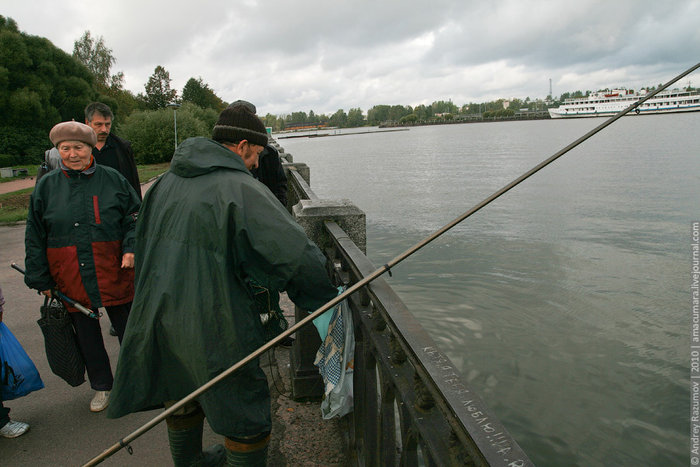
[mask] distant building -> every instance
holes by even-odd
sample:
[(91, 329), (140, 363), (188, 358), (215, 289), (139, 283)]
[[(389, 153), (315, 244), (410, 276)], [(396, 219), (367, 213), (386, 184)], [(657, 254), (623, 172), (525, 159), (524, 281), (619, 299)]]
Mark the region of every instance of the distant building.
[(310, 123), (312, 122), (305, 123), (291, 122), (289, 123), (285, 123), (285, 130), (304, 130), (321, 128), (325, 128), (327, 125), (327, 123)]

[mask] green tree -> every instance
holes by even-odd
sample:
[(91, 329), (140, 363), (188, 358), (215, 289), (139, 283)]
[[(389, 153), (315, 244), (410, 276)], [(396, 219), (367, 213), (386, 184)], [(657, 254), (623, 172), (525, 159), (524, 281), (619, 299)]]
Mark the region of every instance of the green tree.
[(459, 108), (450, 100), (448, 101), (436, 101), (431, 104), (432, 114), (436, 114), (457, 113)]
[(273, 115), (268, 112), (262, 119), (266, 127), (271, 127), (273, 131), (280, 131), (284, 130), (285, 126), (284, 122), (284, 118)]
[(285, 117), (285, 127), (301, 125), (308, 123), (308, 115), (303, 111), (301, 112), (293, 112)]
[(335, 127), (339, 127), (341, 128), (346, 126), (347, 122), (347, 115), (343, 109), (339, 109), (330, 117), (329, 121), (329, 125)]
[(369, 125), (375, 126), (388, 121), (397, 122), (403, 117), (412, 113), (413, 109), (409, 106), (395, 105), (391, 106), (387, 105), (377, 105), (368, 110), (367, 115), (367, 121)]
[[(137, 164), (145, 164), (167, 162), (172, 158), (174, 145), (174, 112), (169, 109), (137, 111), (131, 114), (122, 125), (120, 134), (131, 141)], [(178, 144), (188, 137), (201, 136), (209, 137), (219, 113), (212, 109), (204, 109), (191, 103), (185, 103), (177, 110), (177, 128)]]
[(359, 127), (365, 125), (364, 117), (361, 108), (351, 108), (348, 112), (347, 127)]
[(398, 121), (405, 116), (413, 113), (413, 109), (410, 106), (392, 105), (389, 111), (388, 120), (393, 121)]
[(389, 120), (389, 112), (391, 107), (388, 105), (376, 105), (367, 111), (367, 120), (369, 125), (375, 126)]
[(414, 113), (401, 117), (401, 118), (398, 123), (405, 124), (415, 123), (418, 119), (417, 115)]
[(73, 56), (86, 66), (95, 77), (95, 84), (100, 87), (103, 92), (111, 88), (118, 90), (123, 88), (123, 73), (119, 72), (114, 75), (110, 74), (111, 67), (116, 63), (116, 59), (112, 53), (112, 49), (107, 47), (102, 36), (93, 39), (90, 31), (85, 31), (82, 37), (74, 42)]
[(159, 65), (154, 69), (154, 73), (149, 78), (145, 86), (146, 93), (144, 98), (149, 109), (153, 110), (165, 108), (168, 103), (175, 102), (177, 98), (177, 91), (170, 88), (171, 79), (168, 71), (163, 67)]
[(417, 116), (419, 121), (426, 121), (433, 117), (432, 107), (428, 107), (422, 104), (420, 104), (414, 108), (414, 112)]
[[(110, 106), (115, 115), (127, 116), (136, 109), (146, 109), (145, 104), (124, 87), (124, 74), (120, 71), (111, 75), (111, 68), (116, 62), (111, 49), (106, 46), (103, 37), (93, 38), (90, 31), (85, 31), (82, 37), (74, 42), (73, 56), (86, 66), (91, 72), (95, 78), (94, 83), (96, 90), (99, 94), (96, 99)], [(115, 119), (115, 125), (119, 125), (119, 121)]]
[(203, 108), (211, 108), (220, 112), (226, 107), (226, 105), (221, 98), (220, 99), (210, 87), (200, 78), (190, 78), (182, 89), (182, 103), (190, 102)]
[(307, 121), (308, 123), (317, 124), (319, 123), (319, 119), (317, 115), (312, 111), (314, 110), (310, 110), (308, 116)]
[(53, 45), (49, 40), (20, 32), (14, 20), (0, 16), (0, 109), (0, 153), (40, 157), (49, 146), (48, 133), (52, 126), (61, 121), (73, 119), (82, 120), (85, 104), (97, 96), (93, 88), (94, 77), (80, 62)]

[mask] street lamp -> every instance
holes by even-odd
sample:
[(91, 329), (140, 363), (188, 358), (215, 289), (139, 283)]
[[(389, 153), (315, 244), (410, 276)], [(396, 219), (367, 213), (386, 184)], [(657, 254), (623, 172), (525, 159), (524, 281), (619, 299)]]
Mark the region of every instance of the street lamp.
[(177, 109), (182, 106), (181, 105), (176, 103), (171, 103), (167, 104), (167, 107), (173, 108), (174, 112), (174, 132), (175, 138), (174, 142), (175, 150), (177, 149), (177, 119), (176, 115)]

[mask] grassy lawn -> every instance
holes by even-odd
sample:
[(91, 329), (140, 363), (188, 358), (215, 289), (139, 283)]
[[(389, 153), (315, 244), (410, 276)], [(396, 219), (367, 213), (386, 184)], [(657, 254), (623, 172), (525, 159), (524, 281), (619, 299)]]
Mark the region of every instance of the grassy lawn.
[(0, 195), (0, 224), (11, 224), (26, 220), (28, 211), (29, 198), (33, 189), (33, 187), (11, 193)]
[[(29, 200), (33, 187), (11, 193), (0, 195), (0, 225), (5, 225), (25, 221), (27, 217)], [(170, 163), (160, 163), (162, 164), (144, 165), (137, 166), (139, 177), (142, 183), (147, 181), (165, 172), (169, 167)], [(30, 176), (35, 176), (37, 167), (33, 167), (33, 173), (31, 167), (27, 167)], [(13, 180), (17, 180), (25, 177), (13, 177), (15, 178), (0, 179), (8, 181)]]
[(168, 170), (170, 166), (170, 161), (165, 163), (154, 164), (148, 165), (138, 165), (137, 167), (139, 175), (139, 180), (144, 183), (155, 177), (156, 177)]

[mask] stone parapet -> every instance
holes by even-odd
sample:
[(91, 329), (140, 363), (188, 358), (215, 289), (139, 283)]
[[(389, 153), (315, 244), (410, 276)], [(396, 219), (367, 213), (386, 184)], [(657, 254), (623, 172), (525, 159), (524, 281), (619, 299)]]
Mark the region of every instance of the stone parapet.
[[(292, 207), (292, 214), (305, 231), (308, 237), (323, 251), (332, 246), (330, 238), (324, 226), (324, 221), (333, 221), (343, 228), (353, 242), (364, 252), (366, 251), (366, 217), (364, 212), (347, 200), (340, 200), (302, 199)], [(292, 373), (292, 395), (295, 400), (316, 399), (322, 396), (322, 382), (317, 367), (313, 364), (316, 353), (321, 343), (316, 329), (312, 326), (307, 326), (297, 331), (297, 337), (292, 348), (290, 369)], [(308, 315), (311, 310), (305, 310), (295, 307), (295, 321), (299, 321)]]

